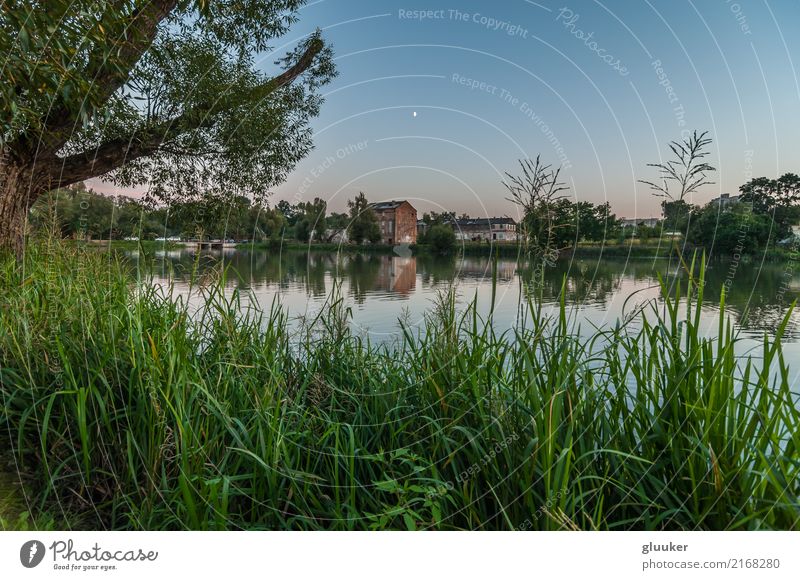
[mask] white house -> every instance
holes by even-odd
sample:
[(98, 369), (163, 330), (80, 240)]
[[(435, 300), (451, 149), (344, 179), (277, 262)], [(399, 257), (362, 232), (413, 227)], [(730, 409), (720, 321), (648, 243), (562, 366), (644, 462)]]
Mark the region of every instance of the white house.
[(457, 219), (453, 225), (458, 240), (467, 241), (495, 241), (512, 242), (518, 240), (518, 229), (517, 224), (513, 219), (506, 217), (494, 217), (492, 218), (473, 218)]

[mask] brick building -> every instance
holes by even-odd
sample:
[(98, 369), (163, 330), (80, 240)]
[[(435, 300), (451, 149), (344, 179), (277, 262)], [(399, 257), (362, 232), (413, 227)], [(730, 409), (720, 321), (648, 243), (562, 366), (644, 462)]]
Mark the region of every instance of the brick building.
[(417, 211), (408, 201), (404, 200), (397, 201), (393, 200), (386, 202), (382, 202), (370, 204), (377, 217), (381, 233), (381, 242), (385, 244), (414, 244), (417, 240)]

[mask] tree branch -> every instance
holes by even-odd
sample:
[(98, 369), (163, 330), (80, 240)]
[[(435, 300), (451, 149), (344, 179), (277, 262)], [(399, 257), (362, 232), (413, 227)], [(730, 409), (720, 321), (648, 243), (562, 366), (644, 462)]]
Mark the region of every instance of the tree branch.
[[(159, 24), (176, 8), (179, 0), (147, 0), (128, 17), (124, 19), (125, 24), (119, 32), (119, 49), (111, 67), (107, 51), (97, 49), (89, 59), (86, 76), (93, 79), (93, 85), (99, 89), (90, 99), (98, 103), (106, 103), (115, 92), (125, 84), (136, 64), (150, 47), (156, 36)], [(38, 155), (54, 153), (66, 144), (79, 121), (77, 113), (60, 98), (46, 119), (38, 145)], [(117, 3), (108, 10), (119, 10)]]
[[(43, 190), (54, 189), (103, 175), (112, 171), (126, 162), (155, 153), (165, 145), (181, 135), (212, 125), (214, 117), (228, 108), (229, 104), (221, 98), (214, 103), (202, 106), (186, 111), (174, 118), (128, 136), (112, 139), (92, 149), (63, 158), (53, 157), (41, 166), (44, 173)], [(324, 47), (324, 41), (314, 38), (294, 65), (279, 75), (253, 88), (249, 99), (255, 101), (263, 99), (292, 82), (305, 72), (313, 63), (315, 58)]]

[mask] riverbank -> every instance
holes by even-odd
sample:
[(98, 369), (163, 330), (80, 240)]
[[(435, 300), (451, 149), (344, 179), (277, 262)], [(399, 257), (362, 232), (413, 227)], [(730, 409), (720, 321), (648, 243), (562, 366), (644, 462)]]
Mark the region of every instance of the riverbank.
[[(628, 259), (664, 259), (676, 256), (679, 251), (687, 257), (696, 252), (702, 252), (704, 248), (699, 248), (676, 244), (671, 240), (658, 243), (638, 243), (606, 244), (582, 243), (570, 248), (561, 249), (558, 253), (559, 259), (623, 258)], [(301, 243), (291, 239), (271, 242), (240, 243), (236, 247), (249, 250), (317, 252), (324, 253), (392, 255), (423, 255), (432, 256), (441, 254), (426, 244), (413, 244), (405, 246), (382, 244), (318, 243)], [(506, 258), (521, 258), (525, 256), (525, 249), (518, 244), (502, 243), (459, 242), (456, 246), (444, 255), (482, 256), (489, 257), (494, 255)], [(148, 253), (159, 251), (172, 251), (187, 247), (184, 243), (147, 241), (98, 240), (90, 242), (89, 246), (126, 251), (141, 250)], [(797, 253), (788, 248), (772, 247), (759, 253), (742, 256), (748, 260), (763, 260), (771, 262), (797, 260)], [(727, 255), (712, 255), (712, 259), (732, 259)]]
[(390, 347), (371, 345), (350, 331), (347, 308), (335, 295), (298, 338), (288, 336), (285, 311), (242, 311), (239, 296), (210, 281), (201, 287), (206, 304), (190, 314), (186, 302), (157, 286), (133, 286), (130, 266), (120, 259), (54, 245), (55, 249), (30, 248), (24, 269), (9, 259), (2, 261), (0, 326), (3, 414), (19, 463), (36, 478), (29, 491), (34, 517), (59, 505), (85, 528), (130, 529), (797, 529), (800, 518), (800, 415), (781, 355), (780, 339), (764, 338), (764, 353), (757, 365), (734, 354), (734, 337), (721, 304), (719, 337), (709, 338), (700, 328), (698, 307), (705, 283), (697, 266), (689, 305), (672, 297), (651, 312), (651, 323), (636, 330), (625, 325), (584, 338), (573, 334), (564, 309), (554, 322), (541, 317), (535, 299), (522, 305), (531, 321), (500, 336), (482, 319), (474, 303), (458, 313), (453, 291), (443, 293), (419, 333), (408, 330), (401, 342)]

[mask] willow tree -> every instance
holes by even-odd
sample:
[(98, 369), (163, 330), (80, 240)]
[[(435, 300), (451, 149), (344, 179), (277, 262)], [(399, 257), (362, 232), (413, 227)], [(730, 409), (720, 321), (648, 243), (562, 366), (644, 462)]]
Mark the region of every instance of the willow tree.
[(317, 114), (322, 100), (318, 89), (335, 75), (331, 53), (318, 31), (281, 51), (271, 44), (288, 32), (305, 0), (3, 0), (0, 26), (2, 135), (0, 139), (0, 246), (23, 253), (26, 214), (38, 197), (49, 191), (98, 176), (123, 187), (146, 187), (152, 196), (163, 201), (194, 196), (202, 192), (248, 192), (256, 196), (266, 195), (312, 147), (309, 120)]

